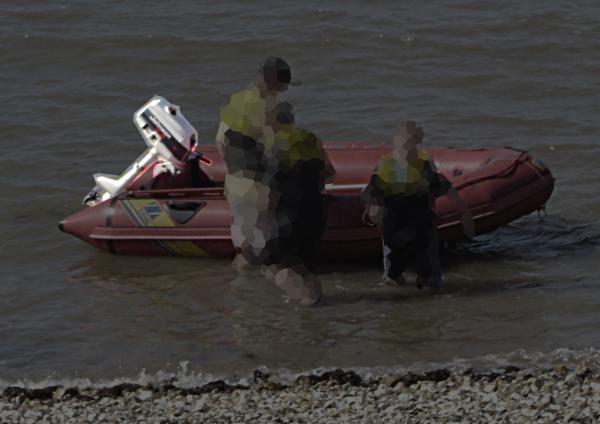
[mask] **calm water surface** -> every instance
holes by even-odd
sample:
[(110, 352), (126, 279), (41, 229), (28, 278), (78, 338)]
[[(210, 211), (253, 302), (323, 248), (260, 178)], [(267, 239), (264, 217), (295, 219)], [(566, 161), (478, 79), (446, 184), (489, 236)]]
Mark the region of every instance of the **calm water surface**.
[[(282, 2), (162, 2), (72, 1), (52, 2), (7, 0), (0, 5), (0, 93), (4, 108), (0, 118), (4, 162), (0, 169), (2, 192), (0, 214), (0, 386), (20, 381), (89, 379), (93, 382), (137, 378), (163, 379), (176, 372), (182, 378), (247, 376), (258, 366), (294, 372), (334, 366), (374, 369), (402, 368), (455, 363), (497, 364), (507, 362), (543, 365), (588, 349), (600, 349), (600, 242), (599, 157), (600, 126), (597, 113), (600, 100), (600, 5), (596, 2), (472, 1), (428, 2), (307, 2), (282, 6)], [(55, 223), (79, 208), (80, 199), (92, 186), (92, 172), (120, 173), (143, 149), (143, 143), (131, 121), (133, 112), (155, 93), (179, 104), (205, 143), (213, 143), (221, 102), (251, 79), (260, 59), (273, 53), (285, 57), (304, 86), (288, 91), (300, 124), (328, 140), (389, 141), (397, 120), (411, 118), (421, 122), (428, 146), (492, 147), (508, 145), (527, 150), (550, 166), (558, 182), (543, 223), (532, 216), (444, 253), (445, 291), (436, 297), (409, 287), (393, 288), (378, 285), (379, 264), (325, 265), (322, 279), (329, 306), (312, 310), (286, 303), (277, 289), (257, 275), (237, 276), (223, 260), (174, 258), (112, 257), (58, 231)]]

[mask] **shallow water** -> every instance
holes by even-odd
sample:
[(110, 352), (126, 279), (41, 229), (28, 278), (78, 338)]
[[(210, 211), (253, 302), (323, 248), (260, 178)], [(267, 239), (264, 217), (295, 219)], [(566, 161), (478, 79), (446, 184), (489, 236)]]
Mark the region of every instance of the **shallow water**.
[[(285, 5), (273, 2), (250, 3), (146, 2), (144, 9), (123, 2), (82, 0), (75, 2), (3, 2), (0, 11), (0, 80), (5, 111), (0, 115), (5, 161), (1, 167), (0, 250), (0, 383), (86, 378), (93, 381), (138, 377), (143, 370), (154, 377), (179, 372), (219, 375), (247, 375), (259, 365), (294, 372), (322, 367), (409, 367), (429, 363), (525, 361), (550, 364), (559, 353), (600, 347), (600, 298), (598, 166), (600, 126), (597, 119), (600, 69), (600, 7), (595, 3), (458, 1), (393, 5), (386, 2), (305, 3)], [(508, 145), (526, 150), (549, 165), (558, 181), (544, 222), (532, 216), (444, 253), (445, 290), (434, 297), (410, 287), (396, 288), (378, 285), (380, 272), (378, 263), (326, 265), (322, 279), (329, 306), (313, 310), (286, 303), (277, 289), (257, 275), (237, 276), (223, 260), (172, 258), (115, 257), (98, 251), (56, 230), (56, 222), (79, 208), (80, 199), (92, 186), (92, 172), (120, 173), (145, 147), (131, 121), (133, 111), (157, 93), (180, 105), (206, 144), (212, 142), (218, 123), (218, 108), (228, 95), (247, 84), (264, 55), (283, 55), (304, 84), (287, 93), (297, 112), (297, 121), (327, 140), (389, 140), (398, 119), (415, 118), (425, 129), (428, 146), (494, 147)]]

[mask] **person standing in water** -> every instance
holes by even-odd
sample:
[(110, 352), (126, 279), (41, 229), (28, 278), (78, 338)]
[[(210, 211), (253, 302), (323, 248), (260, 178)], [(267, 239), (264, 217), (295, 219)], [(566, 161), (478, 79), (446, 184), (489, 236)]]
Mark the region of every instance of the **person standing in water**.
[(274, 154), (275, 166), (271, 189), (279, 196), (274, 204), (279, 237), (272, 239), (270, 249), (275, 281), (279, 285), (283, 280), (281, 276), (286, 275), (309, 282), (315, 287), (320, 286), (314, 273), (322, 235), (325, 228), (326, 216), (326, 204), (322, 192), (326, 182), (331, 180), (336, 173), (320, 140), (313, 132), (294, 127), (295, 119), (291, 105), (287, 102), (281, 102), (278, 106), (274, 125), (275, 131)]
[(232, 216), (231, 235), (237, 254), (233, 264), (238, 270), (247, 265), (260, 265), (264, 274), (285, 291), (287, 296), (306, 304), (313, 304), (320, 301), (322, 292), (318, 280), (299, 270), (294, 260), (288, 257), (290, 237), (282, 237), (281, 231), (286, 232), (289, 228), (283, 221), (278, 204), (283, 197), (275, 176), (282, 177), (281, 165), (286, 162), (286, 147), (280, 144), (289, 134), (292, 139), (297, 138), (289, 103), (279, 101), (279, 94), (287, 89), (292, 80), (290, 66), (282, 58), (269, 57), (262, 63), (255, 81), (246, 89), (232, 95), (227, 103), (221, 108), (221, 120), (217, 137), (217, 144), (226, 164), (225, 192)]
[(405, 283), (404, 273), (410, 252), (414, 252), (418, 287), (429, 286), (436, 290), (441, 287), (442, 281), (436, 220), (434, 205), (437, 198), (446, 194), (456, 203), (460, 212), (460, 219), (466, 235), (471, 239), (475, 233), (473, 219), (463, 200), (447, 179), (439, 173), (430, 157), (416, 146), (422, 142), (424, 134), (422, 129), (413, 121), (407, 121), (398, 127), (393, 140), (394, 147), (391, 153), (383, 156), (379, 161), (370, 181), (361, 194), (361, 199), (366, 207), (363, 217), (366, 223), (377, 225), (383, 235), (384, 281), (390, 283)]
[(291, 80), (291, 69), (283, 59), (276, 57), (269, 57), (260, 65), (257, 76), (250, 86), (232, 95), (220, 111), (220, 124), (216, 139), (219, 150), (227, 166), (227, 173), (225, 179), (225, 194), (229, 203), (232, 220), (231, 228), (232, 240), (237, 252), (234, 265), (239, 268), (247, 264), (261, 264), (264, 260), (266, 242), (272, 237), (271, 231), (275, 227), (269, 205), (271, 180), (273, 176), (269, 169), (269, 155), (274, 141), (273, 128), (268, 117), (274, 113), (280, 93), (287, 90)]

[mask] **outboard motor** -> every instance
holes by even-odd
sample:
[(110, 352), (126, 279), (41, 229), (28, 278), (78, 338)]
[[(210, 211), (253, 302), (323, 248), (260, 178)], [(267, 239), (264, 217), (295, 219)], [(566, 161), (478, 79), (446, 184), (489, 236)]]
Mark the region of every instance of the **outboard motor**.
[(98, 173), (93, 175), (97, 186), (84, 197), (83, 204), (92, 206), (98, 202), (106, 200), (130, 186), (142, 175), (152, 168), (154, 178), (163, 173), (175, 175), (182, 169), (187, 161), (198, 160), (208, 166), (213, 162), (195, 150), (198, 136), (196, 131), (180, 112), (179, 106), (170, 103), (162, 97), (156, 95), (134, 113), (133, 121), (148, 147), (145, 152), (141, 155), (119, 176)]

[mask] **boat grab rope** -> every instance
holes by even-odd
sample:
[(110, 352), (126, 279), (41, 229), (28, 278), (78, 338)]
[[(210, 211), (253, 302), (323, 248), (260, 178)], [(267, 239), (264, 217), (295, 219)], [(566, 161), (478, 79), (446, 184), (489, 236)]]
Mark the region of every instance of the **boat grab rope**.
[(538, 223), (542, 223), (547, 216), (546, 205), (544, 204), (537, 209)]

